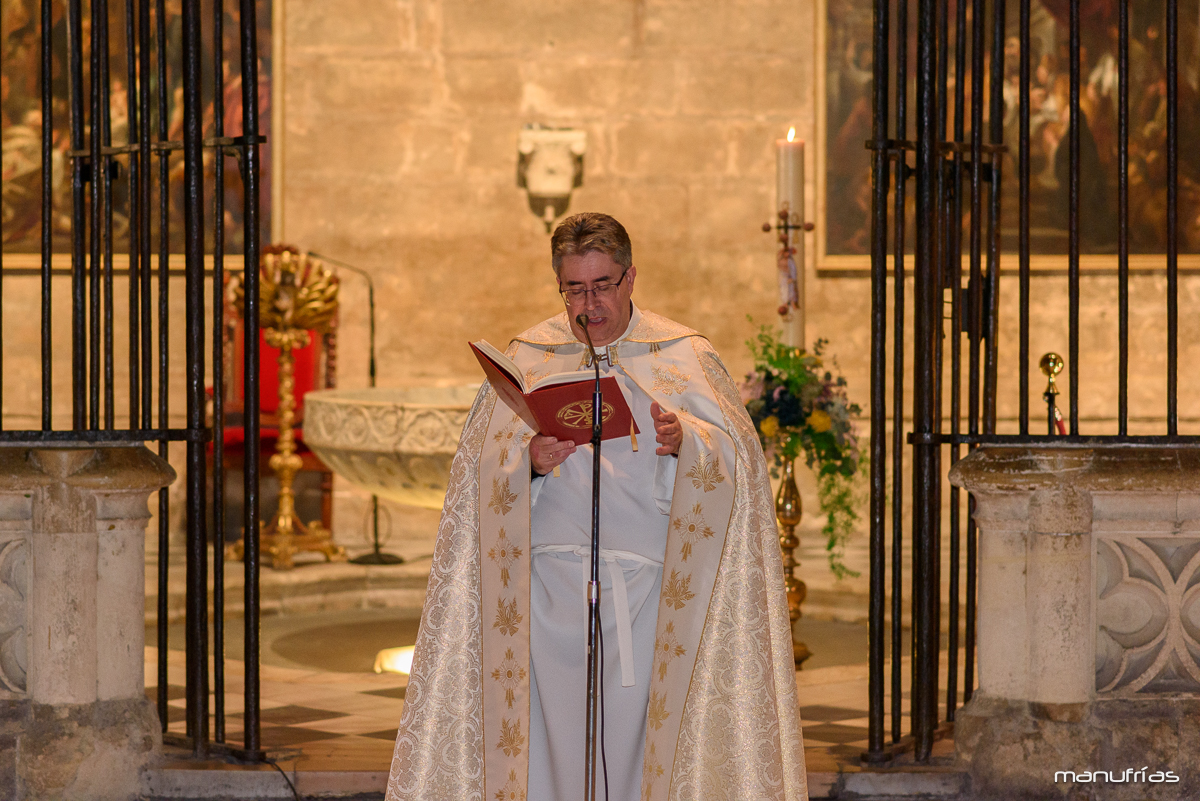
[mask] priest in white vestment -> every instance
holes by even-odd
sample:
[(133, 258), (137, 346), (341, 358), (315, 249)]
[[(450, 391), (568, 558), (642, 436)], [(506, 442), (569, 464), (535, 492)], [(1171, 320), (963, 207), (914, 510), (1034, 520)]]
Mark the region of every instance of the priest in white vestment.
[[(807, 793), (783, 574), (765, 458), (730, 377), (707, 341), (691, 330), (639, 308), (631, 301), (636, 277), (628, 234), (608, 215), (585, 213), (564, 220), (552, 238), (552, 262), (567, 311), (516, 337), (508, 351), (528, 380), (592, 366), (576, 316), (585, 313), (602, 374), (615, 377), (642, 434), (604, 441), (601, 451), (601, 610), (604, 650), (604, 748), (611, 801), (674, 799), (806, 799)], [(537, 435), (485, 385), (468, 418), (452, 470), (386, 798), (557, 801), (583, 797), (587, 609), (584, 588), (590, 563), (592, 462), (589, 426), (576, 443)]]

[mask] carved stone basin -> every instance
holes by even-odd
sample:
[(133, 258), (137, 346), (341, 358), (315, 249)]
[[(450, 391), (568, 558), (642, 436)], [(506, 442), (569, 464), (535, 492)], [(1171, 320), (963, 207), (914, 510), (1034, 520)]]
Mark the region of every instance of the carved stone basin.
[(479, 388), (474, 386), (324, 390), (312, 392), (305, 395), (304, 442), (337, 474), (360, 488), (396, 502), (432, 509), (442, 508), (451, 464), (471, 404)]

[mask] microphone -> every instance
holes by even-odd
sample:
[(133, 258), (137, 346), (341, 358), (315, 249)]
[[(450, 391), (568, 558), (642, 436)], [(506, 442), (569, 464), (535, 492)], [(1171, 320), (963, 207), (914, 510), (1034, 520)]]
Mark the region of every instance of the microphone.
[(598, 358), (588, 328), (590, 320), (587, 315), (581, 313), (575, 317), (576, 324), (583, 330), (589, 350), (592, 361), (598, 371)]
[(597, 447), (601, 439), (602, 421), (601, 413), (602, 399), (600, 384), (599, 361), (588, 329), (589, 317), (582, 313), (576, 316), (575, 321), (583, 330), (590, 353), (595, 372), (595, 386), (593, 394), (592, 444)]

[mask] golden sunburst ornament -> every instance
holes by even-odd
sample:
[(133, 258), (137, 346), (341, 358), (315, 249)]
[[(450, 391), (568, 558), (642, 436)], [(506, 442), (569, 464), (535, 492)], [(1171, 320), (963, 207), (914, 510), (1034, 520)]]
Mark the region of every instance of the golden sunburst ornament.
[(686, 650), (679, 644), (674, 625), (674, 621), (670, 621), (666, 626), (662, 637), (655, 642), (655, 660), (657, 664), (660, 681), (665, 681), (666, 673), (671, 662), (685, 654)]
[(492, 678), (505, 689), (505, 698), (508, 708), (512, 709), (515, 698), (515, 691), (525, 679), (526, 671), (516, 660), (512, 648), (507, 648), (505, 657), (497, 668), (492, 671)]
[(510, 578), (510, 569), (512, 565), (522, 554), (522, 549), (514, 544), (508, 537), (505, 529), (501, 526), (496, 545), (488, 551), (488, 558), (499, 566), (503, 586), (507, 589)]
[(686, 562), (691, 555), (694, 545), (701, 540), (713, 537), (715, 533), (713, 529), (707, 525), (703, 517), (701, 504), (696, 503), (688, 513), (672, 521), (672, 527), (680, 536), (683, 541), (681, 548), (681, 559)]

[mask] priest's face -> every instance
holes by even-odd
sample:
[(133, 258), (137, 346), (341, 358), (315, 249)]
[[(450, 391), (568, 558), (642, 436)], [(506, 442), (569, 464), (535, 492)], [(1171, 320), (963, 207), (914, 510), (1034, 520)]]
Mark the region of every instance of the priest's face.
[(636, 270), (632, 265), (626, 271), (604, 252), (592, 251), (584, 254), (564, 256), (559, 274), (559, 287), (565, 301), (572, 331), (580, 341), (586, 341), (583, 331), (574, 318), (585, 313), (589, 319), (588, 331), (595, 346), (600, 347), (616, 341), (625, 331), (628, 326), (632, 312), (631, 299)]

